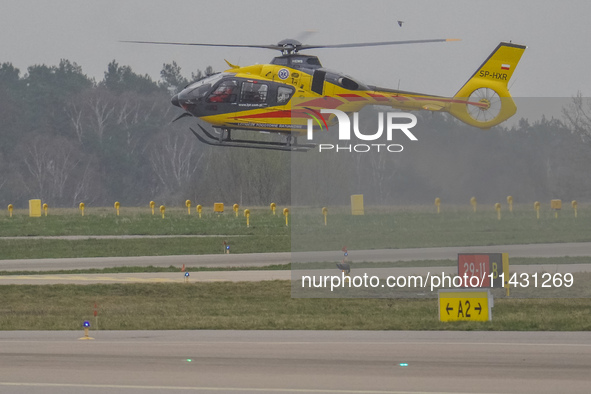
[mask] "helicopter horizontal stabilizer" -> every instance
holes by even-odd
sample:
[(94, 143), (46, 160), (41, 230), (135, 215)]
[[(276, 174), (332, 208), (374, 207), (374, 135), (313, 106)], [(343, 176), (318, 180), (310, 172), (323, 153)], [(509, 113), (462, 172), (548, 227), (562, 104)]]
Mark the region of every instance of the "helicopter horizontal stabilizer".
[(191, 128), (189, 128), (199, 141), (209, 145), (221, 147), (234, 147), (260, 149), (301, 152), (305, 152), (315, 147), (315, 144), (298, 144), (297, 142), (293, 142), (289, 139), (285, 142), (251, 140), (237, 139), (231, 139), (229, 133), (225, 135), (223, 131), (218, 138), (209, 132), (199, 124), (198, 125), (204, 135), (201, 135)]
[(456, 94), (453, 102), (450, 106), (448, 111), (454, 116), (464, 122), (473, 126), (485, 129), (492, 127), (508, 119), (516, 113), (516, 106), (508, 90), (508, 83), (524, 51), (526, 46), (502, 42), (497, 47)]

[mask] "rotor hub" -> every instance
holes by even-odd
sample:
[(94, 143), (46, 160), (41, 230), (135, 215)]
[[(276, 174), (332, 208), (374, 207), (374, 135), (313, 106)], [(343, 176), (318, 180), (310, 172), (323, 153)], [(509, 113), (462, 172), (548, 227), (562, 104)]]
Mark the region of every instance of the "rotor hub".
[(278, 42), (277, 46), (281, 48), (281, 52), (285, 55), (291, 54), (293, 53), (297, 53), (300, 48), (302, 47), (302, 43), (300, 41), (293, 39), (285, 39), (279, 42)]
[(482, 106), (481, 105), (480, 110), (485, 111), (489, 110), (491, 106), (491, 104), (490, 100), (486, 98), (483, 98), (479, 100), (479, 103), (483, 104), (486, 106)]

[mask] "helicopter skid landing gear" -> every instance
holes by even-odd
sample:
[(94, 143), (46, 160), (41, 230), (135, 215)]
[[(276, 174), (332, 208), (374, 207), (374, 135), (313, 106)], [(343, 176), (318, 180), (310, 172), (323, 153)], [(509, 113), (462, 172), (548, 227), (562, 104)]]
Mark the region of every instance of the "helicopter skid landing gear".
[(220, 131), (219, 136), (213, 135), (200, 125), (198, 125), (204, 135), (199, 134), (192, 128), (190, 128), (191, 132), (203, 143), (214, 146), (250, 148), (259, 149), (306, 152), (317, 145), (313, 144), (297, 144), (297, 137), (289, 135), (288, 134), (286, 142), (265, 141), (242, 139), (231, 139), (231, 130), (225, 128)]

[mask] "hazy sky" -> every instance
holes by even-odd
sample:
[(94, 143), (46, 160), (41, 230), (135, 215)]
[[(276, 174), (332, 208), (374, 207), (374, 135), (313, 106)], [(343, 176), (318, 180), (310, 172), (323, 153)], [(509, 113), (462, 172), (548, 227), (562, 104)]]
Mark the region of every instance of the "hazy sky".
[[(590, 38), (591, 1), (585, 0), (552, 1), (548, 0), (467, 0), (315, 1), (245, 0), (241, 1), (73, 0), (0, 0), (0, 62), (11, 62), (24, 74), (28, 66), (35, 64), (57, 65), (62, 58), (77, 62), (86, 74), (101, 80), (109, 62), (115, 59), (122, 65), (129, 65), (136, 73), (147, 74), (158, 80), (163, 63), (178, 62), (185, 75), (210, 65), (218, 72), (227, 68), (223, 58), (241, 65), (267, 62), (276, 54), (271, 50), (134, 45), (122, 43), (118, 40), (140, 40), (254, 44), (274, 43), (312, 29), (317, 31), (305, 39), (307, 43), (320, 44), (437, 38), (459, 38), (463, 41), (409, 46), (313, 50), (308, 53), (319, 55), (325, 67), (345, 72), (369, 84), (440, 95), (453, 95), (497, 45), (501, 40), (528, 45), (509, 87), (514, 97), (570, 97), (579, 91), (591, 95)], [(404, 21), (402, 28), (397, 25), (398, 19)]]

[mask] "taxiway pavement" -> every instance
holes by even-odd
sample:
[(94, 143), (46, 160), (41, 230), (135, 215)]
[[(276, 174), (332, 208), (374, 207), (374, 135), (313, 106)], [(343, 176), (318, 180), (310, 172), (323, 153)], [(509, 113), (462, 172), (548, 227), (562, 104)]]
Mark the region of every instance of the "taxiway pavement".
[[(194, 267), (253, 267), (277, 264), (285, 264), (293, 262), (336, 262), (342, 259), (342, 251), (323, 251), (319, 252), (300, 252), (232, 254), (121, 257), (71, 258), (45, 259), (24, 259), (0, 260), (0, 271), (34, 270), (32, 271), (82, 269), (95, 268), (99, 269), (126, 266), (150, 266), (167, 267), (171, 265), (180, 267), (184, 265)], [(509, 253), (509, 257), (558, 257), (569, 256), (574, 257), (591, 256), (591, 242), (569, 243), (480, 246), (394, 249), (364, 250), (349, 250), (350, 260), (357, 262), (380, 262), (430, 260), (456, 260), (458, 253)]]

